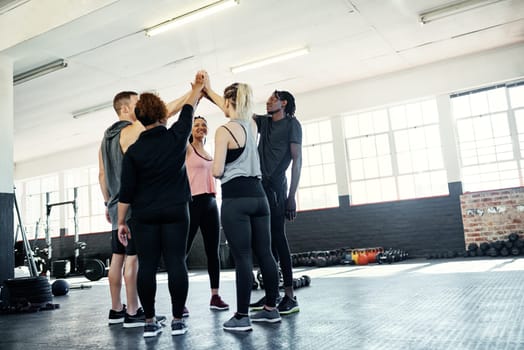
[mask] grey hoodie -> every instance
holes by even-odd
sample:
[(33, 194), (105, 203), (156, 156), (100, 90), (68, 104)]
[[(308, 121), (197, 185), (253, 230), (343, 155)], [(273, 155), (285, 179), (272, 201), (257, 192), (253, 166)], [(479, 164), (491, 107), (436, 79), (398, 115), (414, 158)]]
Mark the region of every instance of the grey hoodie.
[[(114, 230), (118, 229), (118, 212), (117, 205), (119, 200), (120, 182), (122, 167), (123, 153), (120, 144), (120, 138), (121, 130), (127, 126), (132, 125), (131, 121), (117, 121), (105, 131), (101, 146), (101, 151), (105, 172), (105, 182), (110, 196), (107, 205), (112, 225), (112, 229)], [(130, 215), (130, 211), (128, 211), (127, 221)]]

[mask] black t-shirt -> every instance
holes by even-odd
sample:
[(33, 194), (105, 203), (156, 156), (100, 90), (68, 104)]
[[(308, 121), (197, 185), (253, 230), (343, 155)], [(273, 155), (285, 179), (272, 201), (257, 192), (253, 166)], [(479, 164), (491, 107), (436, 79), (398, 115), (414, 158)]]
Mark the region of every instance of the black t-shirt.
[(290, 143), (302, 144), (302, 131), (300, 123), (294, 116), (288, 116), (278, 121), (274, 122), (270, 115), (255, 115), (254, 119), (257, 125), (260, 136), (258, 147), (260, 157), (262, 176), (263, 174), (263, 182), (270, 184), (275, 188), (287, 187), (287, 183), (285, 173), (290, 164), (292, 159), (290, 149)]
[(185, 164), (187, 142), (192, 128), (193, 109), (191, 105), (184, 105), (177, 121), (168, 129), (164, 126), (158, 126), (142, 132), (137, 141), (128, 148), (123, 160), (120, 194), (120, 202), (131, 204), (132, 212), (132, 218), (142, 221), (169, 222), (173, 210), (180, 205), (191, 200), (191, 194)]

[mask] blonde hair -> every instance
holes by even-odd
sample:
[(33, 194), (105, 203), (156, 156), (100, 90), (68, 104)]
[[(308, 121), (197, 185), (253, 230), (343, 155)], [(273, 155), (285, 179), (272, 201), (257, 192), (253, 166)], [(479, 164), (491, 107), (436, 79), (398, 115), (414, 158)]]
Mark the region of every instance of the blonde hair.
[(253, 116), (252, 110), (253, 108), (253, 96), (251, 87), (249, 85), (242, 83), (234, 83), (224, 89), (224, 99), (229, 99), (232, 105), (237, 113), (237, 119), (248, 120)]

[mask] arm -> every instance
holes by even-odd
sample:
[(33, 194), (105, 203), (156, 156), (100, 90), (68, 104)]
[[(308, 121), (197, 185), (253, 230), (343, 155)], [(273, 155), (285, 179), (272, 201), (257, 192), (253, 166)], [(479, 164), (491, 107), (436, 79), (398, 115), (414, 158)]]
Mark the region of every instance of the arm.
[(209, 75), (204, 70), (205, 84), (204, 89), (205, 95), (206, 99), (207, 98), (224, 112), (225, 112), (225, 101), (223, 97), (218, 94), (213, 90), (212, 89), (210, 83)]
[(294, 143), (290, 143), (290, 150), (292, 158), (291, 179), (290, 183), (290, 187), (287, 200), (286, 201), (286, 218), (292, 222), (296, 217), (296, 201), (295, 197), (301, 173), (302, 159), (301, 148), (301, 144)]
[(228, 134), (224, 129), (219, 127), (215, 134), (215, 148), (214, 159), (212, 169), (212, 174), (215, 178), (219, 178), (223, 176), (225, 166), (225, 162), (227, 153), (228, 141)]
[(105, 171), (102, 154), (100, 147), (98, 155), (99, 163), (99, 184), (102, 194), (105, 205), (105, 213), (106, 219), (110, 224), (111, 222), (107, 205), (108, 202), (110, 197), (107, 187), (105, 179)]
[(167, 112), (167, 118), (171, 117), (180, 111), (190, 94), (190, 92), (187, 92), (187, 93), (180, 97), (166, 104)]

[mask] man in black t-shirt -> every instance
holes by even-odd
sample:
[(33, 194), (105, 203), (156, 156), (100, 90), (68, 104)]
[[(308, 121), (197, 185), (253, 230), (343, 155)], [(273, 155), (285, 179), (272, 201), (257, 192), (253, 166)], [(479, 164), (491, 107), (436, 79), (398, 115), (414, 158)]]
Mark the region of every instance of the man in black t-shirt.
[[(302, 161), (301, 154), (302, 132), (301, 126), (295, 115), (295, 101), (293, 95), (286, 91), (274, 91), (267, 101), (266, 106), (268, 115), (254, 117), (257, 124), (260, 136), (258, 148), (260, 158), (262, 174), (262, 182), (269, 202), (271, 213), (271, 234), (273, 255), (280, 264), (284, 281), (285, 294), (278, 306), (280, 314), (285, 315), (300, 311), (293, 290), (293, 283), (291, 256), (285, 230), (285, 219), (292, 221), (296, 218), (296, 201), (295, 196), (300, 177)], [(250, 305), (253, 310), (259, 309), (263, 307), (265, 300), (263, 298), (257, 302)], [(291, 163), (291, 181), (288, 189), (286, 171)]]

